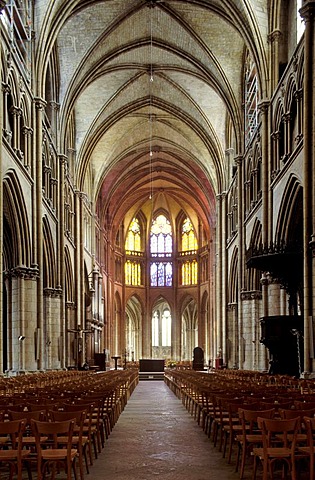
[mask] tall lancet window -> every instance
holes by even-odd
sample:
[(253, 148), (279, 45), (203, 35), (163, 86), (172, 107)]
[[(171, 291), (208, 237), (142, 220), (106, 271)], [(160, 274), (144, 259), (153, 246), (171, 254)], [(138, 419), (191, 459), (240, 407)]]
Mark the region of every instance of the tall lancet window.
[(125, 247), (125, 252), (127, 257), (125, 265), (125, 281), (126, 285), (136, 286), (140, 286), (142, 283), (142, 273), (141, 264), (138, 257), (141, 256), (141, 229), (139, 221), (137, 218), (134, 218), (131, 223), (128, 230), (126, 238)]
[(156, 217), (154, 219), (151, 226), (150, 237), (150, 254), (152, 260), (150, 264), (150, 285), (153, 287), (172, 287), (173, 269), (173, 265), (171, 259), (173, 250), (172, 233), (171, 225), (168, 219), (162, 213)]
[(188, 257), (183, 262), (181, 267), (181, 271), (182, 285), (193, 285), (197, 284), (198, 278), (198, 263), (196, 258), (198, 246), (197, 238), (196, 237), (193, 226), (188, 216), (182, 223), (181, 232), (181, 257)]

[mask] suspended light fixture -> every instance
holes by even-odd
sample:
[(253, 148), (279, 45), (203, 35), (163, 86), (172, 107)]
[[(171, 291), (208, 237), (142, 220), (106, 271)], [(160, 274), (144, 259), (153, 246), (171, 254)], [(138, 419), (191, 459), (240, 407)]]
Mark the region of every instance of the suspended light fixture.
[(153, 125), (152, 102), (152, 85), (154, 81), (153, 70), (153, 8), (154, 4), (152, 1), (150, 4), (150, 64), (150, 68), (149, 91), (149, 164), (150, 186), (150, 190), (149, 199), (152, 200), (153, 198), (153, 176), (152, 178), (153, 172), (152, 166), (153, 154), (152, 144), (153, 132)]

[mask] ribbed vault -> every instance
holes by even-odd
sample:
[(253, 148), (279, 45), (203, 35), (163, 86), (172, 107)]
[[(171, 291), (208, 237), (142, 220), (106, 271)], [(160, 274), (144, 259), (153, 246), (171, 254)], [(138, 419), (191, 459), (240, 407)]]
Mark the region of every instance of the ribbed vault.
[[(142, 208), (150, 201), (152, 206), (162, 194), (169, 205), (176, 205), (186, 212), (193, 210), (209, 231), (215, 222), (215, 197), (228, 187), (230, 171), (226, 164), (226, 151), (232, 149), (236, 155), (243, 152), (243, 80), (245, 52), (247, 48), (256, 64), (261, 96), (266, 94), (266, 64), (267, 0), (137, 0), (69, 1), (55, 0), (38, 7), (37, 21), (40, 32), (37, 41), (38, 96), (44, 92), (46, 70), (50, 55), (57, 55), (59, 62), (60, 87), (58, 95), (60, 106), (60, 124), (64, 153), (70, 148), (75, 152), (74, 162), (75, 182), (78, 188), (86, 193), (100, 216), (101, 222), (118, 225), (127, 213)], [(75, 130), (70, 135), (68, 130), (70, 122)], [(73, 144), (69, 145), (69, 138), (73, 138)]]

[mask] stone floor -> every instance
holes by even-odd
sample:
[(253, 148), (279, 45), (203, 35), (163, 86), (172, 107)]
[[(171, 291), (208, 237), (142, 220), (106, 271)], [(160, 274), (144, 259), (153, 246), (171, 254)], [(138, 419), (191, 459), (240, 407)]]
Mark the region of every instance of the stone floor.
[[(162, 480), (238, 480), (239, 476), (235, 471), (235, 465), (228, 465), (227, 462), (213, 445), (184, 407), (181, 402), (169, 389), (163, 381), (141, 381), (136, 388), (112, 432), (101, 454), (87, 476), (85, 480), (151, 480), (158, 477)], [(249, 473), (245, 478), (250, 478)]]

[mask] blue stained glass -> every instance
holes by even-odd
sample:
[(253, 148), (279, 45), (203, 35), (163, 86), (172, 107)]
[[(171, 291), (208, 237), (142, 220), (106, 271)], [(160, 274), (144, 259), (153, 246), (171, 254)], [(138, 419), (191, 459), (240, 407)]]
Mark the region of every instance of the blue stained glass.
[(158, 286), (164, 286), (165, 284), (165, 279), (164, 272), (165, 268), (163, 263), (159, 263), (158, 266)]
[(172, 264), (167, 262), (165, 270), (166, 272), (166, 278), (165, 285), (169, 287), (172, 286)]
[(150, 267), (150, 274), (151, 282), (151, 286), (157, 286), (157, 265), (156, 263), (152, 263)]

